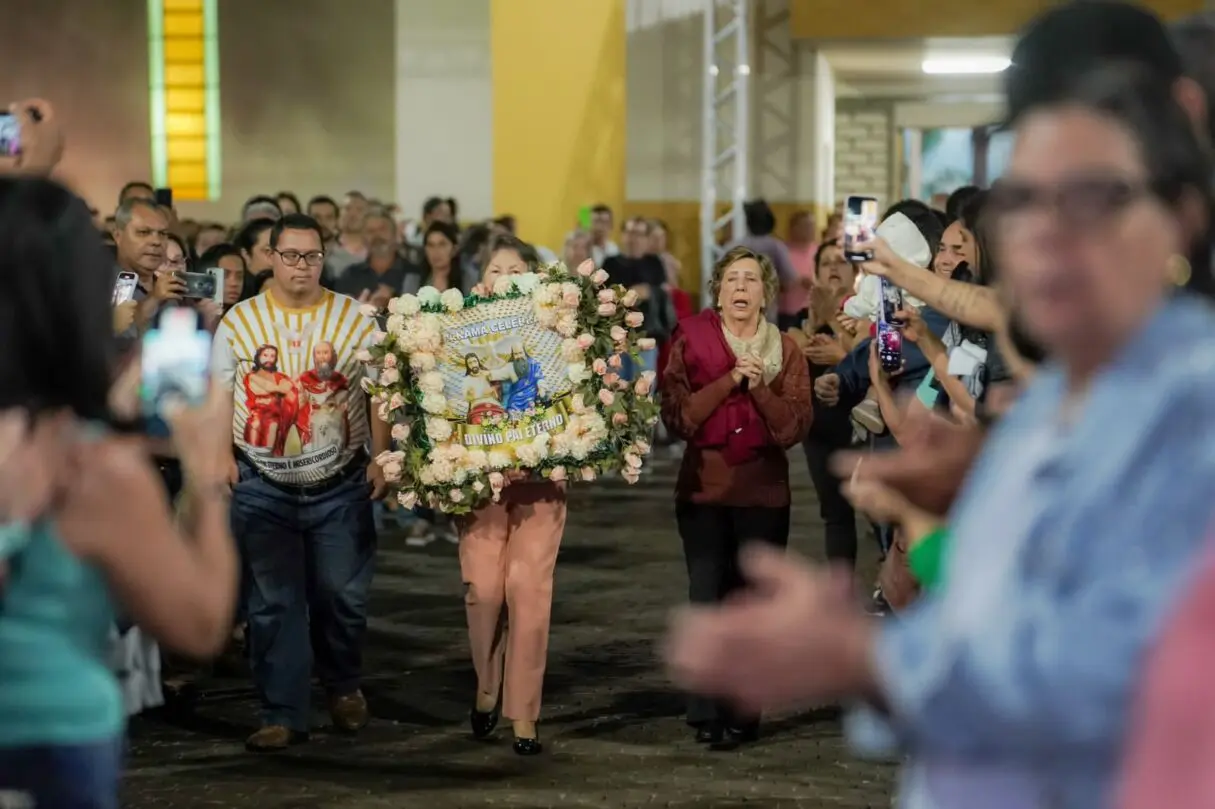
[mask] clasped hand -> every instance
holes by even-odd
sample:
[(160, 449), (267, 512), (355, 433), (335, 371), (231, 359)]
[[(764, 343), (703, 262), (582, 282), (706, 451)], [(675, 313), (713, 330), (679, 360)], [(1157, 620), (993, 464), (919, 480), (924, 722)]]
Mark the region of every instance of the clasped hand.
[(735, 368), (731, 373), (735, 384), (739, 386), (744, 378), (748, 380), (750, 387), (754, 388), (763, 384), (763, 363), (756, 355), (748, 354), (739, 358)]

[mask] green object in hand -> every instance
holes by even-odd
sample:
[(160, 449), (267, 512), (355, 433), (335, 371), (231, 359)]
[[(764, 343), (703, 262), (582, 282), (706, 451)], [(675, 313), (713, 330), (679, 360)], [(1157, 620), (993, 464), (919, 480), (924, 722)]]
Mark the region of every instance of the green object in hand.
[(912, 545), (908, 553), (908, 563), (914, 577), (926, 590), (936, 590), (940, 588), (944, 574), (945, 560), (950, 543), (950, 534), (946, 526), (941, 526), (928, 534)]
[(592, 206), (584, 205), (579, 209), (578, 218), (579, 227), (583, 230), (590, 230), (593, 216), (592, 211)]

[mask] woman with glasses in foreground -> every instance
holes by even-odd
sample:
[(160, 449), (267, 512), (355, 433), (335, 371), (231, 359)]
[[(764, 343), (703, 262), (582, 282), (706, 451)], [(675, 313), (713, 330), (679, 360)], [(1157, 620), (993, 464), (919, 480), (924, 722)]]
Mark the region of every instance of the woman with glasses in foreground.
[[(1210, 492), (1215, 486), (1215, 317), (1204, 299), (1210, 292), (1207, 233), (1211, 216), (1210, 167), (1189, 123), (1165, 86), (1123, 67), (1088, 76), (1062, 98), (1020, 117), (1009, 171), (991, 199), (1001, 272), (1024, 327), (1052, 357), (989, 437), (949, 520), (952, 542), (940, 585), (897, 621), (867, 621), (832, 577), (796, 561), (756, 550), (744, 560), (753, 595), (735, 604), (691, 612), (676, 624), (669, 657), (682, 685), (752, 706), (850, 698), (866, 706), (851, 717), (852, 738), (859, 746), (897, 745), (914, 757), (901, 796), (902, 806), (940, 809), (1059, 807), (1093, 809), (1109, 805), (1141, 659), (1194, 565), (1212, 510)], [(865, 462), (852, 459), (855, 477), (865, 479)]]

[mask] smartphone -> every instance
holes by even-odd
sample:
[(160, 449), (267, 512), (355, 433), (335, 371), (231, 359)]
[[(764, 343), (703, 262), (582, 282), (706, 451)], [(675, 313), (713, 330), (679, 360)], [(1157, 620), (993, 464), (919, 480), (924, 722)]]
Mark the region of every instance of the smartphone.
[(186, 285), (186, 291), (182, 297), (192, 299), (205, 299), (214, 300), (222, 303), (223, 283), (223, 268), (210, 268), (202, 272), (187, 272), (180, 274)]
[(0, 157), (9, 157), (21, 154), (20, 129), (20, 119), (11, 113), (5, 112), (0, 114)]
[(118, 274), (115, 284), (112, 303), (115, 306), (125, 303), (133, 299), (135, 291), (138, 285), (138, 277), (136, 273), (124, 271)]
[(156, 204), (162, 207), (169, 208), (173, 208), (173, 192), (171, 188), (158, 188), (154, 190), (154, 199)]
[(140, 400), (147, 433), (155, 437), (166, 437), (171, 433), (165, 418), (166, 405), (176, 400), (195, 406), (202, 403), (208, 393), (211, 335), (205, 328), (201, 315), (190, 307), (166, 307), (161, 310), (153, 324), (143, 336), (141, 344), (141, 371)]
[(878, 201), (875, 197), (854, 195), (846, 197), (842, 224), (843, 234), (843, 251), (846, 259), (853, 262), (871, 261), (873, 257), (872, 251), (858, 249), (855, 245), (871, 241), (875, 237), (879, 214)]
[(885, 278), (881, 278), (882, 305), (879, 314), (877, 326), (878, 357), (882, 369), (889, 374), (897, 373), (903, 367), (902, 335), (899, 329), (901, 321), (894, 317), (894, 313), (900, 310), (903, 305), (901, 289), (888, 282)]

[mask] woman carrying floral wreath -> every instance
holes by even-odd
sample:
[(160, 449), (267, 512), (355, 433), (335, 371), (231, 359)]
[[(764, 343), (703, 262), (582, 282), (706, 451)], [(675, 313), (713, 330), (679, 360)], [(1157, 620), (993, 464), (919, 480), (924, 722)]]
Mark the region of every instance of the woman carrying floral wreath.
[[(676, 485), (676, 514), (689, 574), (690, 601), (716, 604), (744, 585), (737, 565), (741, 545), (754, 541), (785, 547), (789, 538), (790, 492), (786, 450), (804, 440), (812, 420), (811, 391), (808, 367), (796, 343), (765, 319), (765, 308), (774, 305), (778, 287), (777, 275), (769, 259), (747, 248), (731, 249), (716, 265), (709, 286), (717, 306), (678, 323), (666, 372), (661, 415), (670, 432), (688, 442)], [(687, 719), (700, 743), (736, 745), (758, 737), (758, 716), (739, 716), (725, 705), (694, 696), (688, 702)]]
[[(500, 712), (513, 722), (515, 754), (527, 756), (543, 752), (536, 726), (539, 717), (549, 635), (554, 570), (566, 518), (565, 484), (559, 480), (527, 481), (512, 473), (492, 472), (490, 480), (495, 490), (502, 489), (500, 498), (458, 519), (460, 567), (466, 590), (465, 601), (471, 651), (478, 684), (470, 721), (475, 738), (486, 738), (495, 730)], [(502, 235), (494, 242), (480, 285), (488, 291), (499, 276), (521, 274), (534, 270), (534, 251), (516, 238)]]

